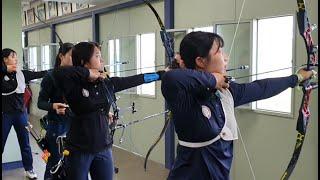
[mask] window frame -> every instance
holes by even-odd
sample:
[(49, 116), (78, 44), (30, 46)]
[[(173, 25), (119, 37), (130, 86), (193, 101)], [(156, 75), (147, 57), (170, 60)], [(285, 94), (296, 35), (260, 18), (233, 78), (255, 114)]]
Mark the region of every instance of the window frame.
[[(253, 106), (257, 106), (256, 103), (258, 103), (256, 101), (251, 103), (252, 107), (252, 109), (253, 111), (258, 113), (263, 114), (274, 116), (289, 118), (294, 118), (295, 102), (295, 97), (296, 91), (295, 93), (295, 88), (292, 88), (291, 95), (290, 113), (278, 111), (269, 110), (265, 109), (254, 109), (254, 107)], [(293, 26), (292, 48), (292, 67), (295, 67), (297, 65), (296, 56), (296, 44), (297, 28), (296, 24), (297, 24), (296, 20), (297, 18), (295, 14), (286, 14), (288, 15), (271, 16), (254, 19), (253, 18), (253, 22), (255, 22), (256, 27), (256, 31), (258, 31), (258, 21), (260, 20), (274, 18), (278, 18), (282, 17), (291, 16), (293, 17)], [(258, 57), (258, 45), (256, 45), (256, 50), (254, 62), (255, 66), (257, 66)], [(257, 43), (258, 36), (258, 32), (256, 32), (256, 42), (254, 43)], [(294, 74), (295, 73), (294, 68), (291, 69), (292, 74)], [(256, 73), (257, 67), (255, 67), (255, 75)]]
[[(250, 64), (249, 62), (250, 69), (250, 73), (252, 74), (256, 74), (257, 70), (258, 52), (257, 42), (258, 38), (258, 20), (265, 19), (281, 17), (289, 16), (293, 16), (293, 24), (292, 53), (292, 67), (296, 66), (297, 62), (296, 61), (296, 35), (297, 37), (296, 15), (294, 14), (285, 14), (287, 15), (271, 16), (252, 19), (244, 19), (239, 22), (240, 23), (250, 23), (250, 58)], [(296, 93), (294, 88), (292, 88), (291, 99), (291, 107), (290, 113), (283, 112), (279, 111), (275, 111), (262, 109), (254, 109), (254, 103), (256, 103), (256, 101), (248, 104), (248, 106), (243, 106), (243, 105), (236, 108), (237, 110), (254, 112), (259, 114), (263, 114), (273, 116), (288, 118), (293, 118), (294, 116), (295, 100), (295, 95)], [(216, 34), (217, 30), (217, 25), (237, 24), (237, 22), (233, 21), (217, 21), (215, 22), (214, 23), (214, 31)], [(254, 75), (249, 77), (249, 82), (253, 82), (256, 79)], [(294, 73), (294, 68), (292, 68), (292, 73)]]

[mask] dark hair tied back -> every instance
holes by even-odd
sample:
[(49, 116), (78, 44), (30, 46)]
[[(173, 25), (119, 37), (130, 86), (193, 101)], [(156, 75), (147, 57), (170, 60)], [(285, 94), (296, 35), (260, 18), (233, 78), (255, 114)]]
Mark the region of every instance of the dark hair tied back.
[(11, 53), (15, 53), (15, 54), (17, 53), (13, 50), (9, 48), (4, 48), (6, 49), (2, 49), (1, 53), (2, 57), (2, 60), (0, 61), (4, 62), (4, 58), (8, 58), (9, 57)]
[(77, 44), (76, 44), (73, 49), (72, 58), (73, 66), (79, 66), (83, 67), (87, 62), (88, 64), (90, 60), (93, 55), (95, 47), (101, 49), (100, 45), (98, 43), (94, 42), (81, 42)]
[(57, 54), (54, 68), (58, 68), (61, 64), (61, 60), (59, 56), (60, 54), (65, 55), (75, 46), (71, 43), (64, 43), (61, 45), (60, 46), (59, 50)]

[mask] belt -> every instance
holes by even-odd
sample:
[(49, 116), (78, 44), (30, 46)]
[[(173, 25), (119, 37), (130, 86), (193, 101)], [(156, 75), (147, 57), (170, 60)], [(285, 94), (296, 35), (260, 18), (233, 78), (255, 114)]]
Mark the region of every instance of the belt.
[(219, 134), (218, 136), (208, 141), (202, 142), (188, 142), (180, 140), (178, 140), (178, 143), (182, 146), (188, 147), (191, 148), (198, 148), (207, 146), (215, 142), (221, 138)]

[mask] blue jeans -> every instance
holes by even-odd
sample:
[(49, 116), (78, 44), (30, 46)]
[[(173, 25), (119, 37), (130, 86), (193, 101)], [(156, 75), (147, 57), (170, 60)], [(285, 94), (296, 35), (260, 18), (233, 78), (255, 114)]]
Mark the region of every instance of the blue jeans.
[(32, 165), (33, 161), (32, 154), (29, 139), (29, 133), (27, 129), (26, 130), (28, 116), (27, 115), (26, 111), (23, 112), (12, 113), (2, 113), (2, 154), (3, 154), (6, 141), (11, 128), (13, 126), (16, 132), (21, 152), (22, 160), (24, 168), (27, 171), (34, 169)]
[(87, 180), (88, 174), (90, 172), (91, 179), (94, 180), (112, 180), (113, 178), (114, 168), (113, 163), (112, 152), (111, 148), (109, 148), (105, 150), (97, 153), (91, 153), (75, 151), (70, 152), (70, 154), (67, 158), (67, 162), (66, 162), (68, 167), (67, 174), (68, 178), (66, 179), (75, 180)]
[(67, 132), (68, 128), (69, 129), (67, 120), (64, 122), (49, 122), (47, 129), (46, 136), (48, 144), (48, 151), (50, 152), (50, 156), (46, 165), (46, 169), (45, 172), (44, 179), (52, 178), (52, 176), (50, 172), (51, 168), (58, 163), (61, 157), (59, 153), (58, 146), (58, 145), (56, 142), (57, 137), (62, 135)]

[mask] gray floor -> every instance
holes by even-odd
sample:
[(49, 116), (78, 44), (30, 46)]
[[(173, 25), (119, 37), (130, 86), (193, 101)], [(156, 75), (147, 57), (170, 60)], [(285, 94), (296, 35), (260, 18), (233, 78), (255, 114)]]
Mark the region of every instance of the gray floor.
[[(163, 165), (149, 160), (148, 164), (148, 168), (147, 172), (144, 171), (143, 166), (144, 159), (142, 157), (134, 155), (134, 154), (119, 148), (115, 147), (113, 149), (113, 153), (115, 161), (115, 165), (119, 168), (119, 173), (114, 175), (114, 180), (162, 180), (166, 179), (169, 171), (165, 169)], [(41, 157), (41, 150), (37, 145), (34, 139), (30, 136), (32, 152), (33, 152), (33, 158), (34, 162), (33, 164), (35, 171), (38, 175), (38, 179), (43, 179), (45, 168), (45, 164)], [(22, 168), (12, 170), (2, 171), (2, 180), (19, 180), (26, 179), (24, 173), (24, 169)], [(40, 129), (37, 126), (38, 123), (32, 123), (35, 129)], [(35, 119), (36, 118), (32, 117), (31, 122)]]

